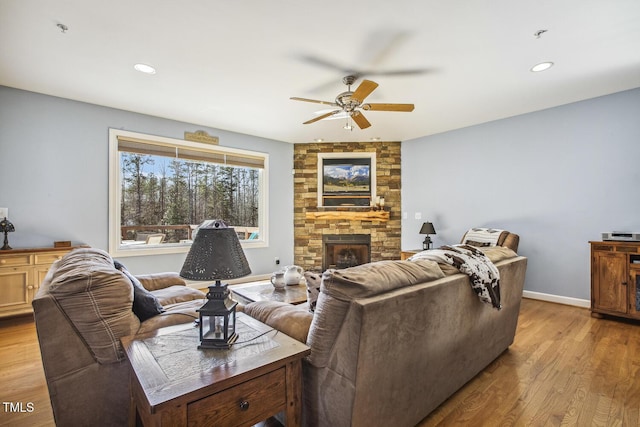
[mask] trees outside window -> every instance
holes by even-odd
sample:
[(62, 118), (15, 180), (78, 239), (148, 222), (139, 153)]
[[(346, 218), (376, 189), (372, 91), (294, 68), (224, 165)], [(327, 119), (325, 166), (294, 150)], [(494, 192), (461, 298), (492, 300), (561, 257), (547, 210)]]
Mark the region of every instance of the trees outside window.
[(120, 256), (174, 252), (185, 252), (191, 243), (194, 231), (204, 220), (221, 219), (236, 229), (239, 238), (245, 245), (266, 246), (265, 207), (265, 171), (268, 159), (265, 154), (227, 148), (115, 130), (110, 131), (111, 166), (110, 213), (110, 251)]

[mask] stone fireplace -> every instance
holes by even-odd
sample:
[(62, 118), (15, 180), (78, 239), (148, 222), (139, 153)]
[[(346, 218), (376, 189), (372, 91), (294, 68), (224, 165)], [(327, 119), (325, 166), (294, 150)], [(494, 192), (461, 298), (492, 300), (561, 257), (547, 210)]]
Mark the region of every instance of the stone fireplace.
[[(325, 269), (325, 250), (326, 237), (331, 236), (366, 235), (369, 239), (368, 257), (370, 261), (391, 260), (400, 260), (401, 245), (401, 142), (370, 142), (306, 143), (294, 144), (294, 263), (306, 270), (321, 271)], [(334, 208), (318, 208), (318, 153), (345, 153), (345, 158), (356, 152), (376, 152), (376, 195), (385, 198), (384, 211), (372, 211), (360, 208), (343, 206)], [(350, 248), (342, 248), (337, 251), (345, 250), (342, 262), (346, 264), (349, 259), (364, 255)], [(329, 263), (337, 264), (335, 259)]]
[(334, 235), (328, 234), (322, 236), (323, 246), (323, 252), (322, 271), (326, 270), (330, 268), (338, 268), (336, 269), (346, 268), (370, 262), (370, 252), (371, 236), (367, 234), (354, 234)]

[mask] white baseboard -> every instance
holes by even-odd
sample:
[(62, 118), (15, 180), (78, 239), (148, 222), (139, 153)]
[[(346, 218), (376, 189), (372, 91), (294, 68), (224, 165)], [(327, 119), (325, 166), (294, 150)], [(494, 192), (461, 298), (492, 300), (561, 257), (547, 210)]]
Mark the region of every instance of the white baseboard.
[(580, 307), (585, 308), (591, 308), (591, 301), (589, 300), (580, 299), (555, 295), (529, 291), (523, 290), (523, 297), (526, 298), (539, 300), (562, 304)]

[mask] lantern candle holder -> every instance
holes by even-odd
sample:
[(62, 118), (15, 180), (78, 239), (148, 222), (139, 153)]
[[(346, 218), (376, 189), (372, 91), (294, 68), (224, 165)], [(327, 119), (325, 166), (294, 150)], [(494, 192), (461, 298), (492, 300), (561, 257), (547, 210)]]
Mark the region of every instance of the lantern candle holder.
[(222, 285), (218, 280), (215, 285), (209, 286), (209, 291), (207, 294), (208, 301), (198, 310), (199, 314), (199, 334), (200, 342), (199, 349), (228, 349), (237, 340), (238, 336), (235, 330), (236, 320), (236, 307), (238, 303), (230, 298), (230, 293), (226, 285)]

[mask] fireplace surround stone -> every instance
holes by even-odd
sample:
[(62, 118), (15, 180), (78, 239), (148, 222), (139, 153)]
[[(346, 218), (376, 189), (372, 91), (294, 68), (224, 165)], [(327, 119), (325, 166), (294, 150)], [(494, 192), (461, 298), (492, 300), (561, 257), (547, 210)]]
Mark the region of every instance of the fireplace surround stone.
[[(343, 143), (303, 143), (294, 145), (294, 263), (307, 270), (321, 271), (323, 266), (323, 235), (334, 235), (357, 234), (370, 236), (370, 260), (375, 261), (400, 259), (401, 243), (401, 151), (400, 142), (347, 142)], [(370, 218), (359, 219), (339, 214), (350, 212), (348, 207), (334, 210), (336, 216), (328, 219), (310, 214), (323, 211), (317, 207), (317, 190), (318, 186), (317, 161), (319, 152), (344, 152), (346, 157), (351, 152), (376, 151), (376, 194), (385, 198), (385, 210), (388, 214), (388, 218), (375, 215)]]

